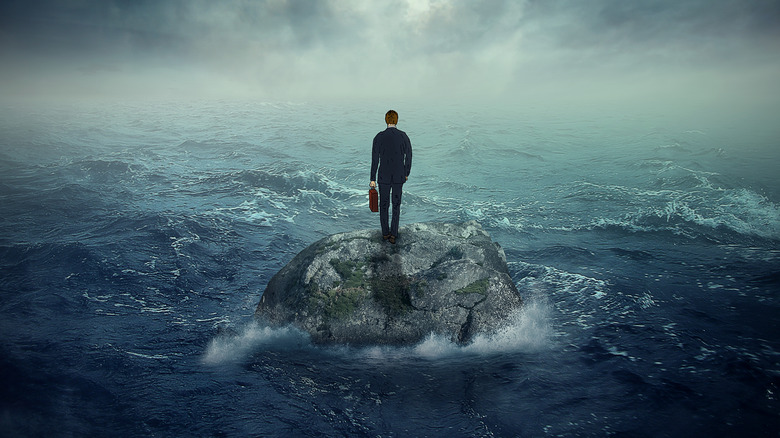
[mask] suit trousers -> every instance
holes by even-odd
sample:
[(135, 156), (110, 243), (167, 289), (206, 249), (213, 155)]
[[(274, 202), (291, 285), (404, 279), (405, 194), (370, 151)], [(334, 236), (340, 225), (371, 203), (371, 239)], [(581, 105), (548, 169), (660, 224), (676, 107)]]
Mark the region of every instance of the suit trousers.
[[(400, 209), (403, 183), (387, 183), (379, 185), (379, 208), (381, 228), (383, 236), (391, 235), (398, 236), (398, 232), (400, 216)], [(392, 221), (388, 225), (389, 207), (392, 200)]]

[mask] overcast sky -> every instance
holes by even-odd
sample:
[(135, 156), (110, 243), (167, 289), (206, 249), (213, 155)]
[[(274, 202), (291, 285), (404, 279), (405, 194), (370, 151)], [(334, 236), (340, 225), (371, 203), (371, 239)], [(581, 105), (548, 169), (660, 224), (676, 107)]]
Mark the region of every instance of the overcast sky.
[(439, 101), (562, 102), (659, 102), (671, 99), (708, 105), (736, 100), (741, 105), (777, 105), (780, 84), (780, 0), (524, 0), (450, 1), (424, 0), (225, 0), (4, 0), (0, 2), (0, 94), (24, 94), (177, 97), (252, 97), (289, 100), (336, 99), (435, 99)]

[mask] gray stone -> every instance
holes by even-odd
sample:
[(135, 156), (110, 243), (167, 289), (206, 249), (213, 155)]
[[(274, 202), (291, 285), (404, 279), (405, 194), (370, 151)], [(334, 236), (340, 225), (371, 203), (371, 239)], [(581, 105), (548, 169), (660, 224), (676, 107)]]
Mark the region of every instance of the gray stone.
[(441, 334), (460, 344), (469, 343), (476, 334), (493, 332), (501, 327), (522, 302), (519, 292), (508, 274), (504, 251), (476, 221), (461, 223), (417, 223), (401, 228), (396, 245), (383, 241), (378, 230), (363, 230), (332, 235), (312, 244), (297, 255), (271, 279), (256, 310), (256, 317), (272, 325), (292, 324), (308, 332), (315, 343), (384, 344), (415, 344), (431, 333)]

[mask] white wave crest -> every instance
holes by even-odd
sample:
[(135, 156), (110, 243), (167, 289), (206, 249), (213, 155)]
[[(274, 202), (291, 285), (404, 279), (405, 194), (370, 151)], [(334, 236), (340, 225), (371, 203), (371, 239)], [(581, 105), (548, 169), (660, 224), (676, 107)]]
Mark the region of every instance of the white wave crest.
[(430, 334), (424, 341), (412, 348), (412, 355), (425, 358), (435, 358), (467, 354), (487, 355), (501, 353), (536, 350), (549, 346), (552, 333), (549, 311), (549, 307), (536, 300), (531, 300), (512, 315), (506, 325), (494, 333), (476, 335), (472, 342), (464, 346), (457, 345), (443, 336)]
[(255, 351), (262, 348), (275, 349), (289, 349), (304, 348), (310, 345), (310, 340), (307, 334), (293, 327), (285, 327), (275, 328), (261, 325), (254, 321), (245, 327), (240, 333), (218, 336), (211, 341), (202, 360), (204, 364), (215, 365), (239, 362)]
[(210, 342), (202, 359), (203, 363), (209, 365), (220, 365), (241, 362), (255, 352), (262, 350), (281, 350), (316, 349), (324, 353), (372, 362), (388, 360), (419, 359), (434, 359), (473, 355), (488, 355), (512, 352), (537, 350), (549, 346), (552, 333), (549, 311), (549, 306), (538, 300), (532, 299), (510, 317), (505, 326), (494, 333), (478, 335), (468, 345), (458, 345), (446, 336), (432, 333), (416, 345), (403, 347), (381, 346), (355, 347), (343, 345), (339, 346), (315, 346), (311, 343), (309, 335), (293, 327), (268, 327), (256, 322), (251, 323), (238, 333), (218, 336)]
[(682, 236), (696, 237), (702, 234), (710, 235), (719, 230), (725, 230), (742, 235), (770, 239), (780, 239), (780, 207), (762, 195), (746, 189), (731, 189), (727, 190), (713, 189), (705, 196), (698, 194), (669, 193), (667, 201), (655, 200), (656, 204), (649, 203), (634, 213), (627, 213), (623, 218), (597, 218), (583, 228), (590, 229), (597, 228), (618, 227), (634, 232), (647, 232), (668, 231)]

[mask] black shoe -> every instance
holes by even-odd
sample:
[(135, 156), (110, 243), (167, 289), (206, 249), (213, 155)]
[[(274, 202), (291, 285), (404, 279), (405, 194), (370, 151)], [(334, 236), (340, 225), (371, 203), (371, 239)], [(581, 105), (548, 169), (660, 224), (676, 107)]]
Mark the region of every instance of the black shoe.
[(391, 244), (395, 244), (396, 242), (396, 237), (391, 235), (392, 236), (389, 236), (388, 240)]

